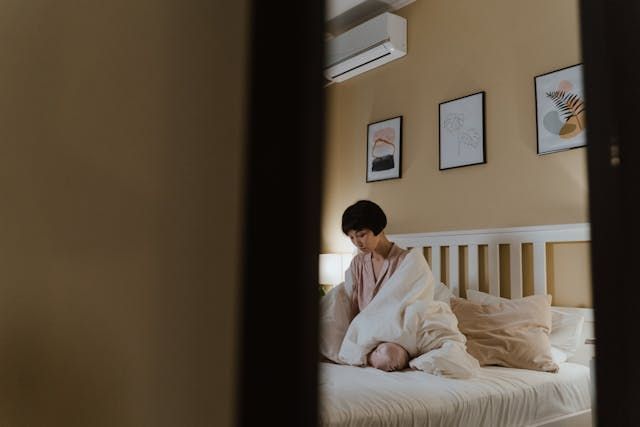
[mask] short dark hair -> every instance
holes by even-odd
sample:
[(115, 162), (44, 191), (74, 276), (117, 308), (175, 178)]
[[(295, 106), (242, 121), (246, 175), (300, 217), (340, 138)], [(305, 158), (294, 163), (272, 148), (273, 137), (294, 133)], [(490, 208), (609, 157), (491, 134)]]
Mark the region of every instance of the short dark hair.
[(375, 203), (368, 200), (360, 200), (346, 209), (342, 216), (342, 232), (347, 235), (349, 231), (353, 230), (358, 231), (364, 229), (370, 229), (376, 236), (387, 226), (387, 219), (385, 214), (381, 208)]

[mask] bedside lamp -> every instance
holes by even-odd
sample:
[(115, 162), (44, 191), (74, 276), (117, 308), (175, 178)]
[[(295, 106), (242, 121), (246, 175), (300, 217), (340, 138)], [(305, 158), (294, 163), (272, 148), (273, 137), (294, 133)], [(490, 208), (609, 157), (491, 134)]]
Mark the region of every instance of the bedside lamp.
[(329, 291), (332, 287), (341, 283), (343, 275), (342, 266), (342, 259), (340, 254), (321, 254), (319, 257), (319, 283), (325, 293)]
[(328, 292), (332, 287), (342, 283), (345, 279), (345, 270), (349, 267), (353, 254), (330, 253), (328, 254), (319, 254), (319, 283), (324, 293)]

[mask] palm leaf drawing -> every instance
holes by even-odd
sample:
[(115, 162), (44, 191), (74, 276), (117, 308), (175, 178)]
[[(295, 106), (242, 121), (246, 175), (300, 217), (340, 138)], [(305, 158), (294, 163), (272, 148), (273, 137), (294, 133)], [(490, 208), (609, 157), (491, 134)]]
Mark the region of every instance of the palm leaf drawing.
[(575, 116), (581, 128), (582, 128), (582, 124), (579, 119), (579, 115), (585, 111), (584, 101), (577, 95), (564, 91), (555, 91), (551, 92), (547, 92), (546, 96), (550, 98), (563, 116), (565, 122), (573, 116)]

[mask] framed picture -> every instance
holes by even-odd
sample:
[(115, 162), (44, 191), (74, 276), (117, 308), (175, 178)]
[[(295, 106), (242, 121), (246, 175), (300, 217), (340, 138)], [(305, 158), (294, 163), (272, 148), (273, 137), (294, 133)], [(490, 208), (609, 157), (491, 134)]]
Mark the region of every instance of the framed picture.
[(400, 178), (401, 176), (401, 153), (402, 131), (402, 116), (368, 124), (367, 128), (367, 161), (366, 182), (370, 182)]
[(485, 146), (485, 119), (484, 115), (485, 105), (485, 91), (452, 100), (439, 103), (439, 169), (444, 170), (466, 166), (486, 163)]
[(534, 77), (536, 108), (537, 152), (540, 155), (586, 146), (586, 135), (585, 108), (583, 82), (583, 64), (571, 66)]

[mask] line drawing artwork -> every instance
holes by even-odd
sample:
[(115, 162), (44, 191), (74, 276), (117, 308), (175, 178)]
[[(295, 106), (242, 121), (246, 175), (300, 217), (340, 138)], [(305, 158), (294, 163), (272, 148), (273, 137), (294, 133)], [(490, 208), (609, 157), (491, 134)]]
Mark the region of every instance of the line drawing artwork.
[(484, 107), (485, 91), (439, 103), (439, 169), (443, 170), (486, 163), (485, 148), (484, 117)]
[(464, 129), (465, 122), (464, 113), (449, 113), (445, 118), (443, 123), (445, 130), (455, 138), (457, 142), (457, 153), (458, 157), (461, 156), (461, 149), (463, 145), (470, 149), (477, 149), (481, 141), (481, 133), (475, 128)]

